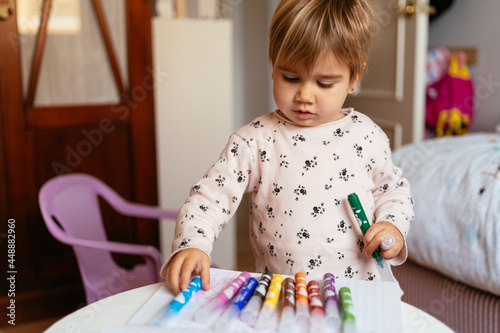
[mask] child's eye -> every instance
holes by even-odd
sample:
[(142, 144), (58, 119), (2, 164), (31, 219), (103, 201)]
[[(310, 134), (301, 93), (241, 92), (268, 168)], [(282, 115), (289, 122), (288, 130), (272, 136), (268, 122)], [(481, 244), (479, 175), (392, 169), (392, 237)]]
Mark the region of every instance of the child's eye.
[(298, 82), (299, 80), (299, 78), (297, 77), (295, 77), (283, 75), (283, 79), (289, 82)]
[(334, 84), (332, 83), (324, 83), (319, 81), (317, 82), (320, 87), (323, 88), (332, 88)]

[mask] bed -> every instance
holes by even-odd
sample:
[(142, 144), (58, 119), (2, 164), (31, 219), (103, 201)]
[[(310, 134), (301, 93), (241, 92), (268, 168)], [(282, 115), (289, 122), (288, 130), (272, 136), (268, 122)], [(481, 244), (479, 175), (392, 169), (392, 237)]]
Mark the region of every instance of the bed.
[[(476, 133), (459, 136), (437, 138), (401, 147), (393, 153), (393, 161), (402, 168), (411, 185), (411, 189), (415, 204), (415, 216), (408, 237), (409, 260), (401, 266), (392, 268), (404, 292), (403, 301), (415, 306), (436, 317), (457, 332), (500, 332), (500, 133)], [(421, 321), (422, 331), (426, 332), (425, 321)], [(413, 318), (417, 323), (420, 318)]]

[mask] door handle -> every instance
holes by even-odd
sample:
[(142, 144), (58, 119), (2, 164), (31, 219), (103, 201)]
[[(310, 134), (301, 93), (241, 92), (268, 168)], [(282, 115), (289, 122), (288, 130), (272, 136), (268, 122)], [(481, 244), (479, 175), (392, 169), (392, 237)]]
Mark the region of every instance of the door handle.
[(14, 10), (14, 0), (0, 0), (0, 20), (6, 20), (13, 14)]
[(434, 15), (436, 12), (436, 8), (433, 6), (429, 6), (429, 4), (423, 2), (418, 5), (416, 5), (414, 1), (407, 1), (406, 5), (397, 5), (394, 9), (396, 13), (396, 14), (400, 15), (411, 16), (417, 13), (425, 13), (430, 15)]

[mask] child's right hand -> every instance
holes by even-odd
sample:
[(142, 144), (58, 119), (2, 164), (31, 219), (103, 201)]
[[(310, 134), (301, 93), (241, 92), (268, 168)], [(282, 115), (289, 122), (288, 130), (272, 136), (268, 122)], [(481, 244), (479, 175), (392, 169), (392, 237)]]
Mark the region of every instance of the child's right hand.
[(202, 282), (202, 288), (205, 290), (209, 290), (210, 286), (210, 257), (204, 252), (195, 248), (189, 248), (180, 251), (173, 257), (167, 267), (165, 276), (167, 288), (174, 294), (178, 294), (182, 290), (188, 287), (192, 277), (199, 275)]

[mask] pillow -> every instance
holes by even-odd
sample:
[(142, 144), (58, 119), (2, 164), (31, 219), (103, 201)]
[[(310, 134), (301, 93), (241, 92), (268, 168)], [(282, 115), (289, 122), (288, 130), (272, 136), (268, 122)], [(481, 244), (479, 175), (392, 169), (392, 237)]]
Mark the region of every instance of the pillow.
[(453, 279), (500, 296), (500, 134), (477, 133), (460, 136), (438, 138), (404, 146), (393, 153), (393, 162), (402, 168), (404, 176), (409, 180), (415, 204), (415, 219), (408, 234), (407, 243), (410, 258), (421, 265), (435, 270)]

